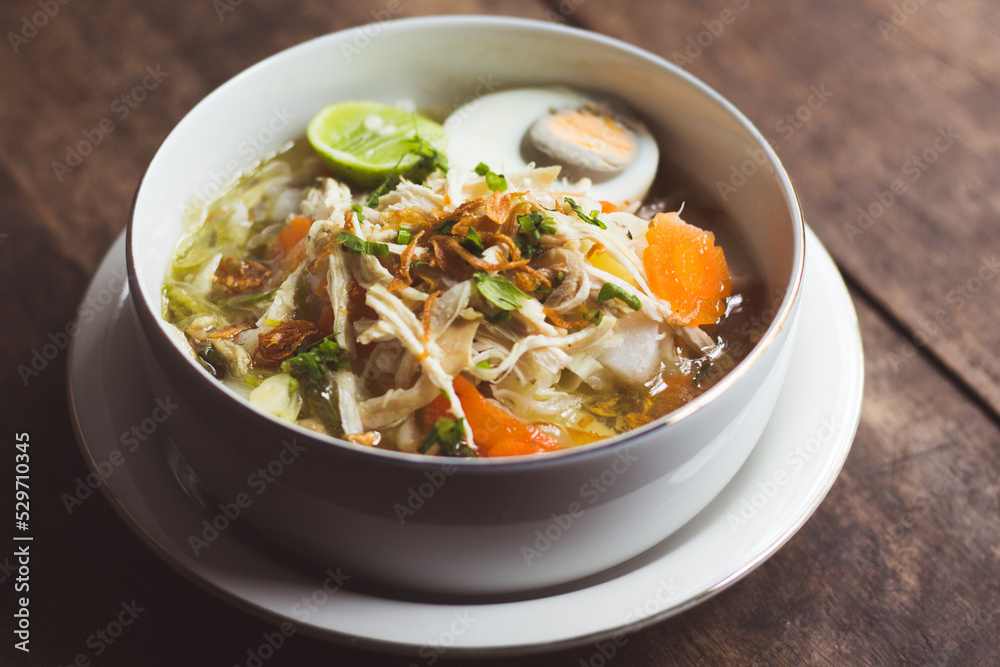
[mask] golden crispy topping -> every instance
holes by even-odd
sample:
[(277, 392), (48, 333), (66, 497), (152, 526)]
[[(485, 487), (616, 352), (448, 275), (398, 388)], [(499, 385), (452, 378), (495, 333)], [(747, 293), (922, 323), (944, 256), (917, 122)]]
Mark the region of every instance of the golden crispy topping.
[(245, 259), (234, 257), (223, 257), (213, 277), (215, 283), (221, 291), (231, 296), (261, 291), (271, 274), (271, 270), (261, 263), (249, 258)]
[(253, 322), (238, 322), (208, 333), (207, 337), (211, 339), (231, 339), (243, 331), (253, 328), (255, 326)]
[(399, 290), (412, 284), (412, 278), (410, 272), (412, 260), (419, 243), (425, 232), (422, 228), (413, 235), (410, 242), (401, 254), (400, 258), (398, 271), (388, 288), (390, 292)]
[[(305, 320), (292, 320), (283, 323), (271, 330), (261, 333), (258, 338), (258, 346), (254, 354), (254, 364), (263, 366), (272, 365), (292, 357), (300, 346), (317, 340), (323, 336), (316, 324)], [(260, 363), (259, 358), (265, 360)]]

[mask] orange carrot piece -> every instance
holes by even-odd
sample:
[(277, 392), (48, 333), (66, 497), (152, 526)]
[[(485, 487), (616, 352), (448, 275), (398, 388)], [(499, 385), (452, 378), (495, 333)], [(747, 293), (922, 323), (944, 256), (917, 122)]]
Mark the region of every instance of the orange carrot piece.
[(282, 255), (286, 254), (302, 240), (307, 236), (313, 222), (311, 219), (303, 216), (296, 216), (278, 233), (277, 238), (279, 248)]
[(731, 282), (723, 250), (714, 245), (714, 234), (685, 223), (676, 213), (659, 213), (652, 220), (646, 235), (649, 246), (644, 250), (643, 259), (649, 284), (654, 294), (668, 301), (681, 323), (695, 325), (711, 324), (718, 321), (725, 309), (725, 299), (731, 294)]
[[(488, 457), (535, 454), (560, 449), (559, 445), (546, 434), (535, 426), (523, 422), (502, 407), (484, 397), (470, 381), (459, 375), (454, 381), (453, 386), (473, 433), (481, 454)], [(440, 396), (423, 409), (423, 426), (428, 430), (437, 419), (448, 415), (449, 401), (444, 396)]]
[(617, 205), (611, 202), (603, 200), (598, 200), (601, 205), (601, 212), (606, 213), (617, 212), (619, 209)]

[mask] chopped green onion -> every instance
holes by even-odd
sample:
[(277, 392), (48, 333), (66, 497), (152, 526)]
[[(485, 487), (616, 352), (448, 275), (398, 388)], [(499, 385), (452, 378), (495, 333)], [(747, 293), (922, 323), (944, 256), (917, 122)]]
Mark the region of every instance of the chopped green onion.
[(490, 170), (489, 166), (482, 162), (475, 167), (475, 173), (484, 177), (487, 187), (492, 191), (506, 191), (507, 187), (506, 179), (502, 174), (498, 174)]
[(612, 283), (605, 283), (601, 288), (598, 294), (597, 301), (598, 305), (611, 299), (616, 298), (627, 304), (632, 310), (637, 311), (641, 309), (642, 305), (641, 301), (637, 296), (630, 294), (622, 288)]
[(476, 367), (483, 369), (489, 369), (491, 366), (489, 359), (485, 359), (481, 361), (476, 363)]
[(608, 228), (597, 216), (602, 212), (598, 209), (591, 211), (589, 216), (583, 212), (580, 206), (572, 199), (565, 196), (565, 200), (580, 219), (588, 223), (596, 226), (603, 230)]
[(402, 224), (399, 228), (397, 235), (396, 244), (407, 245), (411, 242), (411, 230), (410, 226), (406, 224)]
[(342, 243), (346, 249), (357, 254), (366, 254), (378, 257), (387, 257), (389, 253), (388, 245), (384, 243), (366, 241), (355, 235), (343, 231), (337, 238), (336, 241)]
[(552, 218), (545, 216), (538, 210), (534, 210), (527, 214), (518, 216), (517, 220), (522, 230), (531, 237), (532, 240), (538, 241), (542, 233), (549, 234), (553, 234), (557, 231)]
[(486, 184), (489, 189), (494, 192), (503, 192), (507, 190), (507, 183), (505, 177), (501, 174), (497, 174), (493, 172), (486, 173), (485, 180)]
[(603, 319), (603, 315), (598, 308), (594, 307), (595, 308), (588, 308), (584, 316), (585, 321), (589, 322), (595, 326), (597, 326), (601, 323)]

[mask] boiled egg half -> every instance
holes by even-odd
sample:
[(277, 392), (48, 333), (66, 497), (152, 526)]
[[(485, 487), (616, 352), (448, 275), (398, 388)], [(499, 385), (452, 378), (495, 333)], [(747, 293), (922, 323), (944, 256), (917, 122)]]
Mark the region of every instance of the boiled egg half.
[(638, 203), (646, 196), (655, 176), (659, 159), (658, 147), (645, 126), (614, 102), (599, 100), (565, 88), (521, 88), (492, 93), (470, 101), (452, 112), (443, 125), (449, 136), (447, 155), (450, 166), (470, 171), (483, 162), (497, 173), (521, 171), (531, 163), (539, 167), (558, 165), (562, 167), (560, 177), (568, 181), (590, 180), (589, 196), (627, 207)]

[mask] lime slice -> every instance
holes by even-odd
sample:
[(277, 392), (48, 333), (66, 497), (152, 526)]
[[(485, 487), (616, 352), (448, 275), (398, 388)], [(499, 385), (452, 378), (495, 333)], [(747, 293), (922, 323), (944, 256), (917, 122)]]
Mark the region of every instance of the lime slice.
[(325, 107), (309, 122), (307, 139), (333, 173), (350, 184), (365, 189), (373, 189), (395, 176), (422, 177), (409, 174), (421, 163), (420, 142), (442, 153), (447, 143), (447, 134), (440, 125), (423, 116), (373, 101), (347, 101)]

